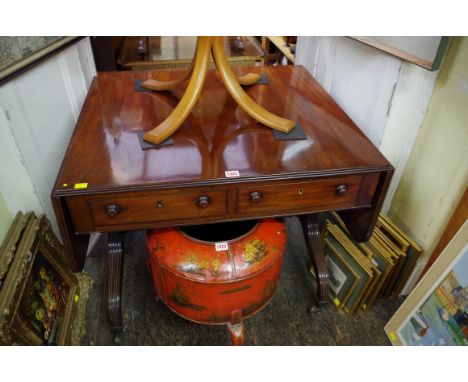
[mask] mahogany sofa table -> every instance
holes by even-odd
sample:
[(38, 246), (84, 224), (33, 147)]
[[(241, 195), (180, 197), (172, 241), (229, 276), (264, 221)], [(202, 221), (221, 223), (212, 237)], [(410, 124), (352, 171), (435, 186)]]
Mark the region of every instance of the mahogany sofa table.
[[(77, 271), (83, 269), (90, 232), (104, 232), (108, 238), (108, 292), (109, 316), (112, 328), (118, 335), (122, 328), (120, 301), (122, 262), (121, 232), (161, 227), (270, 217), (299, 215), (301, 220), (315, 273), (318, 277), (317, 300), (323, 304), (328, 295), (328, 276), (320, 242), (317, 214), (324, 211), (338, 211), (354, 238), (359, 241), (366, 240), (372, 231), (393, 172), (392, 166), (306, 70), (300, 66), (236, 68), (237, 73), (257, 72), (265, 75), (269, 84), (257, 84), (246, 88), (247, 93), (267, 110), (297, 122), (305, 135), (302, 139), (282, 140), (274, 137), (273, 130), (256, 122), (240, 109), (228, 93), (214, 71), (209, 71), (201, 96), (191, 114), (173, 136), (173, 143), (156, 148), (142, 149), (138, 133), (150, 130), (168, 116), (184, 92), (184, 83), (171, 91), (155, 93), (137, 88), (136, 81), (149, 79), (172, 80), (181, 75), (180, 71), (116, 72), (99, 73), (92, 83), (52, 192), (52, 200), (71, 267)], [(228, 171), (238, 171), (239, 176), (230, 177)]]

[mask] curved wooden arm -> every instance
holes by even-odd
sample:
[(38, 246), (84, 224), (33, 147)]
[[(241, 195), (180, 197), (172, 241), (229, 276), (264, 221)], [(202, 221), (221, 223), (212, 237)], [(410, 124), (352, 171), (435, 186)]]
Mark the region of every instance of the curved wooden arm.
[(254, 101), (244, 92), (228, 64), (224, 50), (223, 37), (213, 37), (213, 54), (216, 66), (218, 70), (223, 82), (231, 95), (243, 110), (259, 122), (274, 129), (287, 133), (294, 128), (296, 122), (279, 117), (271, 113), (263, 108)]
[[(191, 64), (185, 73), (179, 78), (175, 80), (171, 81), (162, 81), (151, 79), (144, 81), (141, 85), (141, 87), (149, 90), (156, 91), (161, 91), (168, 90), (176, 86), (186, 80), (191, 74), (193, 72), (194, 60), (192, 60)], [(260, 74), (252, 73), (248, 73), (238, 78), (239, 84), (246, 86), (252, 85), (258, 82), (261, 78)]]
[(261, 78), (262, 77), (258, 74), (254, 73), (249, 73), (242, 76), (237, 78), (237, 79), (241, 86), (242, 85), (252, 85), (259, 81)]
[[(179, 78), (175, 80), (169, 81), (162, 81), (151, 79), (145, 81), (141, 83), (141, 87), (149, 90), (156, 91), (161, 91), (168, 90), (178, 85), (184, 81), (189, 78), (192, 73), (194, 68), (195, 55), (188, 68), (184, 74)], [(196, 47), (195, 54), (196, 56), (197, 49)], [(198, 40), (197, 43), (198, 46)]]
[(201, 92), (208, 68), (211, 48), (211, 37), (199, 37), (198, 40), (192, 77), (183, 96), (177, 106), (173, 111), (161, 124), (144, 135), (144, 140), (148, 141), (155, 144), (159, 144), (172, 135), (185, 120), (191, 111), (198, 99)]

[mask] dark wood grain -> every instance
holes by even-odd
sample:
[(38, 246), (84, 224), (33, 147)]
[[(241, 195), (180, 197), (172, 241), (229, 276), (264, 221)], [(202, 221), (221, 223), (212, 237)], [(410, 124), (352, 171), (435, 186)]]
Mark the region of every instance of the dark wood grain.
[(117, 233), (108, 233), (107, 237), (108, 261), (107, 284), (108, 314), (109, 320), (114, 337), (114, 341), (117, 345), (121, 343), (123, 330), (121, 308), (121, 293), (122, 275), (123, 253), (121, 234)]
[(327, 302), (329, 291), (329, 286), (330, 284), (328, 271), (323, 250), (323, 244), (321, 238), (319, 224), (319, 214), (310, 214), (308, 215), (302, 215), (300, 218), (302, 229), (306, 240), (306, 244), (317, 281), (316, 302), (316, 310)]
[(74, 235), (75, 229), (73, 225), (69, 210), (65, 207), (65, 198), (52, 198), (52, 203), (60, 231), (60, 233), (66, 252), (66, 257), (70, 267), (75, 272), (83, 269), (86, 257), (89, 239), (89, 234), (79, 235)]
[[(357, 176), (333, 177), (322, 179), (316, 179), (300, 182), (282, 182), (281, 184), (273, 183), (265, 185), (256, 185), (247, 187), (239, 186), (238, 199), (238, 213), (259, 213), (271, 211), (275, 209), (278, 211), (287, 210), (293, 215), (296, 210), (299, 212), (312, 209), (316, 211), (325, 211), (331, 207), (334, 209), (357, 207), (356, 200), (359, 193), (364, 176), (356, 175)], [(261, 199), (257, 202), (252, 202), (251, 194), (256, 192), (262, 193)], [(346, 184), (347, 190), (342, 196), (337, 195), (337, 188)], [(368, 201), (363, 201), (362, 205), (370, 205), (370, 197)]]
[[(55, 194), (60, 195), (115, 190), (131, 187), (136, 188), (156, 184), (189, 182), (193, 184), (225, 179), (225, 170), (239, 170), (241, 178), (275, 177), (288, 174), (328, 174), (338, 171), (353, 173), (357, 170), (387, 169), (391, 166), (359, 129), (307, 72), (303, 67), (282, 67), (250, 68), (238, 72), (264, 72), (268, 77), (271, 85), (258, 85), (248, 88), (248, 94), (263, 107), (276, 114), (298, 121), (309, 139), (303, 141), (275, 141), (270, 129), (256, 122), (237, 107), (214, 72), (210, 70), (200, 98), (190, 117), (173, 136), (175, 144), (158, 149), (142, 150), (136, 133), (149, 130), (164, 120), (177, 103), (184, 90), (183, 84), (175, 90), (162, 93), (135, 92), (133, 88), (135, 80), (153, 78), (167, 81), (179, 77), (180, 71), (132, 72), (115, 72), (99, 73), (91, 87), (57, 182)], [(87, 182), (87, 190), (73, 190), (73, 184)]]
[[(330, 210), (351, 210), (342, 213), (354, 236), (360, 240), (368, 236), (380, 208), (394, 168), (302, 66), (235, 68), (238, 75), (253, 72), (267, 75), (269, 85), (256, 85), (246, 88), (249, 96), (272, 113), (297, 121), (303, 128), (307, 140), (276, 141), (270, 128), (256, 122), (235, 104), (214, 71), (209, 71), (201, 96), (191, 114), (173, 136), (174, 144), (155, 149), (141, 150), (137, 132), (150, 130), (164, 120), (177, 104), (185, 88), (183, 83), (170, 91), (155, 93), (134, 91), (135, 81), (152, 78), (167, 81), (179, 78), (181, 71), (113, 72), (99, 73), (91, 86), (57, 178), (52, 195), (62, 235), (73, 264), (79, 269), (84, 261), (83, 252), (78, 246), (80, 234), (95, 231), (113, 231), (278, 216), (298, 215)], [(210, 196), (210, 204), (204, 209), (197, 205), (201, 196)], [(253, 204), (249, 198), (250, 192), (262, 192), (262, 198)], [(239, 170), (240, 177), (226, 178), (226, 170)], [(86, 183), (85, 188), (75, 188), (76, 184)], [(347, 185), (345, 191), (336, 189), (343, 184)]]
[(393, 174), (393, 168), (380, 174), (380, 178), (377, 185), (376, 191), (372, 197), (371, 208), (364, 209), (359, 211), (355, 210), (341, 211), (339, 213), (349, 230), (354, 239), (360, 242), (369, 240), (379, 214), (388, 188)]

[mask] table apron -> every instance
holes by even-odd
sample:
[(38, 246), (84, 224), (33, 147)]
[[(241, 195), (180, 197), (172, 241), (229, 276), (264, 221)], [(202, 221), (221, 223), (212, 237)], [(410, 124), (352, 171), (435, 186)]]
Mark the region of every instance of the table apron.
[(326, 211), (365, 208), (369, 208), (381, 173), (368, 173), (320, 178), (271, 181), (218, 185), (208, 185), (204, 187), (176, 186), (172, 188), (101, 193), (90, 192), (85, 194), (65, 197), (65, 201), (69, 211), (76, 234), (87, 233), (96, 231), (107, 232), (180, 225), (201, 224), (213, 222), (263, 218), (267, 217), (296, 215)]

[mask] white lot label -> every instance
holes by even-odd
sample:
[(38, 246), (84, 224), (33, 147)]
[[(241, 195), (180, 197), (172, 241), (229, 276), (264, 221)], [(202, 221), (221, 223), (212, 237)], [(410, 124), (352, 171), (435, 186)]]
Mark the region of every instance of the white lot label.
[(225, 171), (225, 176), (229, 178), (232, 177), (239, 177), (240, 175), (238, 170), (233, 170), (229, 171)]
[(217, 242), (219, 243), (215, 243), (215, 247), (216, 251), (224, 251), (228, 250), (228, 243), (226, 242)]

